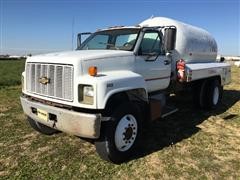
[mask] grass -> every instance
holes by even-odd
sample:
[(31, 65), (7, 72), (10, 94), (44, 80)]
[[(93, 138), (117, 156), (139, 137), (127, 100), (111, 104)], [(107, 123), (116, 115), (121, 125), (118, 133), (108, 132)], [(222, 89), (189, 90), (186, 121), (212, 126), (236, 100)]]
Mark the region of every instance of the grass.
[(24, 68), (25, 60), (0, 60), (0, 69), (1, 67), (0, 74), (0, 87), (3, 86), (7, 86), (20, 85), (21, 83), (21, 75), (22, 71)]
[[(131, 161), (120, 165), (114, 165), (101, 160), (96, 153), (93, 145), (76, 137), (61, 133), (51, 136), (41, 135), (30, 128), (22, 111), (19, 100), (21, 89), (19, 85), (20, 79), (19, 75), (23, 67), (23, 61), (16, 61), (12, 62), (0, 62), (1, 64), (0, 74), (4, 74), (5, 78), (1, 82), (1, 86), (6, 86), (0, 90), (0, 179), (150, 179), (239, 179), (240, 175), (240, 100), (240, 78), (239, 80), (240, 69), (232, 66), (232, 83), (224, 88), (223, 102), (218, 109), (211, 111), (204, 111), (193, 108), (189, 100), (175, 99), (180, 111), (169, 117), (152, 123), (145, 131), (142, 141), (142, 147)], [(9, 80), (12, 82), (8, 85)]]

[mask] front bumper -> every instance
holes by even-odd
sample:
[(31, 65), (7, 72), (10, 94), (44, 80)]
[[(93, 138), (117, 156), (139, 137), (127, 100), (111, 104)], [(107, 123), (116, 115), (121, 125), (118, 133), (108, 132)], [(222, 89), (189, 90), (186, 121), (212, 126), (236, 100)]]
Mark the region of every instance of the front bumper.
[[(24, 113), (28, 116), (34, 120), (52, 128), (71, 134), (82, 137), (90, 138), (95, 139), (99, 137), (100, 136), (101, 118), (101, 114), (92, 114), (84, 113), (68, 110), (61, 108), (55, 107), (37, 102), (32, 101), (24, 97), (20, 97), (20, 98)], [(38, 117), (37, 112), (36, 114), (35, 110), (38, 109), (45, 111), (50, 115), (54, 116), (55, 118), (54, 120), (50, 120), (48, 117), (48, 120), (44, 120)]]

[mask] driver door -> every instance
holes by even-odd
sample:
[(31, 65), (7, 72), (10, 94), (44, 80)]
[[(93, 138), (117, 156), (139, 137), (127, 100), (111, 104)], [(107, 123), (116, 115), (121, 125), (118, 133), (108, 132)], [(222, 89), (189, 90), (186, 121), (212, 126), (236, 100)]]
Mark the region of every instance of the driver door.
[(165, 55), (164, 51), (162, 47), (162, 39), (160, 34), (159, 31), (154, 31), (150, 30), (152, 31), (145, 31), (141, 42), (138, 51), (138, 55), (137, 55), (135, 60), (136, 66), (135, 65), (136, 71), (137, 73), (142, 75), (144, 78), (147, 86), (148, 92), (151, 92), (160, 90), (164, 89), (168, 87), (170, 82), (171, 66), (171, 61)]

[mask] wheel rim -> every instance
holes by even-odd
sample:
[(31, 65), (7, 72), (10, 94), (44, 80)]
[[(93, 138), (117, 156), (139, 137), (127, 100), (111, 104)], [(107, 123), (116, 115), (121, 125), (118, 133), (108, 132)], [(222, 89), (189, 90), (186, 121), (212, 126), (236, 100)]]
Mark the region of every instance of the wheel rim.
[(213, 97), (213, 103), (215, 106), (218, 102), (219, 98), (219, 88), (217, 87), (214, 88)]
[(137, 124), (137, 122), (134, 116), (130, 114), (128, 114), (121, 118), (116, 128), (115, 135), (115, 143), (117, 150), (122, 151), (120, 152), (126, 151), (131, 148), (134, 143), (136, 139), (138, 127)]

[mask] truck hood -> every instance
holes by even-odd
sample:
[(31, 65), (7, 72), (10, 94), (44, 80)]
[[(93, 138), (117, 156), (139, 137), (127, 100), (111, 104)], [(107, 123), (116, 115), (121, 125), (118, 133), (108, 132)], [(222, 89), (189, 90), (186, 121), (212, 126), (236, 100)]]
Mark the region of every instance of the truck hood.
[(55, 53), (43, 54), (30, 57), (27, 60), (27, 62), (31, 62), (50, 63), (69, 64), (74, 64), (76, 65), (80, 63), (80, 61), (84, 61), (100, 59), (111, 58), (119, 57), (132, 56), (133, 54), (134, 53), (130, 51), (114, 50), (77, 50), (75, 51), (57, 52)]

